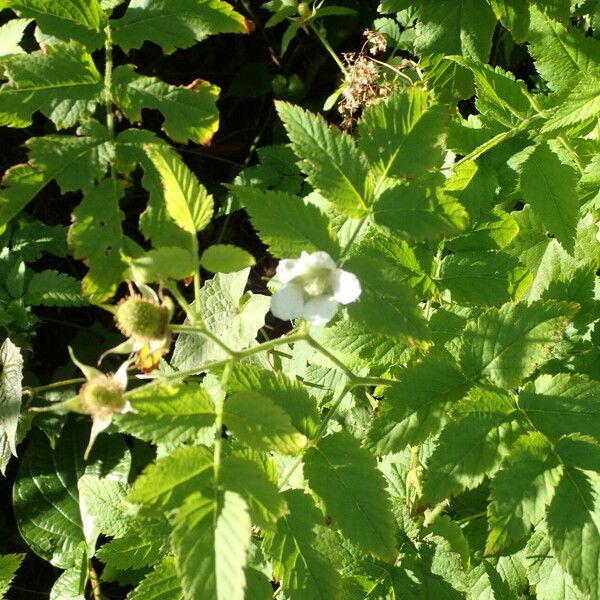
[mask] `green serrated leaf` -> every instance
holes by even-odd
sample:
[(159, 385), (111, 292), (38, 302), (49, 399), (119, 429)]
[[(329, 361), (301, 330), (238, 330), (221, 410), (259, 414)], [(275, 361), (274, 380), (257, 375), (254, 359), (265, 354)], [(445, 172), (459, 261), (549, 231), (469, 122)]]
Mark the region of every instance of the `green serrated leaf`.
[(177, 444), (194, 439), (202, 429), (213, 425), (215, 416), (213, 400), (205, 389), (194, 383), (164, 384), (139, 388), (128, 395), (133, 411), (126, 413), (116, 414), (113, 419), (116, 426), (121, 430), (141, 439), (155, 443)]
[(53, 306), (84, 306), (88, 303), (81, 297), (81, 284), (79, 280), (64, 273), (60, 273), (53, 270), (49, 270), (34, 274), (28, 285), (26, 293), (23, 297), (25, 302), (32, 305)]
[(181, 600), (182, 596), (182, 589), (176, 569), (174, 557), (166, 557), (148, 574), (144, 578), (133, 591), (128, 594), (127, 600)]
[(177, 514), (172, 536), (172, 541), (176, 556), (176, 563), (184, 595), (188, 598), (213, 598), (217, 600), (244, 600), (245, 580), (244, 569), (250, 544), (250, 519), (246, 503), (237, 493), (225, 491), (222, 502), (218, 505), (214, 498), (207, 499), (197, 493), (189, 497), (186, 503)]
[(600, 72), (597, 70), (588, 74), (576, 85), (572, 91), (561, 103), (542, 128), (541, 133), (552, 133), (556, 134), (561, 131), (582, 124), (584, 125), (596, 118), (600, 115), (600, 103), (597, 92), (600, 86)]
[(384, 227), (390, 231), (392, 235), (397, 235), (418, 241), (425, 239), (439, 239), (448, 234), (455, 234), (466, 227), (468, 216), (464, 207), (453, 197), (445, 192), (440, 186), (442, 181), (433, 177), (429, 177), (407, 184), (396, 185), (383, 192), (373, 207), (373, 214), (375, 223)]
[(31, 21), (31, 19), (12, 19), (0, 27), (0, 57), (15, 54), (23, 54), (24, 52), (23, 48), (19, 45), (23, 36), (26, 27)]
[(233, 10), (229, 4), (220, 0), (132, 0), (124, 16), (117, 20), (111, 21), (115, 41), (126, 51), (132, 48), (139, 48), (144, 41), (152, 41), (160, 46), (168, 54), (178, 48), (187, 48), (211, 35), (219, 33), (247, 33), (249, 28), (243, 16)]
[(95, 181), (103, 176), (113, 153), (108, 142), (105, 129), (95, 122), (91, 122), (90, 128), (81, 131), (81, 136), (59, 136), (49, 135), (42, 138), (30, 138), (26, 144), (30, 150), (28, 163), (17, 165), (7, 170), (2, 181), (2, 189), (0, 193), (0, 226), (6, 224), (24, 208), (50, 180), (56, 179), (63, 192), (81, 189), (87, 190), (95, 186)]
[(453, 301), (463, 305), (499, 305), (518, 297), (526, 290), (531, 281), (531, 277), (527, 269), (520, 264), (516, 258), (501, 252), (471, 252), (451, 255), (442, 260), (439, 278), (435, 280), (440, 289), (445, 289), (449, 291)]
[(600, 440), (600, 432), (598, 428), (598, 424), (600, 417), (600, 383), (578, 375), (559, 374), (554, 376), (542, 375), (533, 382), (526, 385), (519, 395), (519, 404), (528, 416), (534, 426), (550, 439), (558, 441), (561, 436), (578, 432)]
[(538, 146), (525, 163), (521, 177), (521, 186), (524, 198), (531, 206), (533, 210), (540, 220), (564, 247), (567, 251), (573, 252), (577, 225), (579, 218), (579, 204), (576, 191), (577, 177), (575, 170), (569, 165), (565, 164), (546, 142)]
[(492, 36), (496, 23), (496, 18), (488, 3), (484, 0), (464, 0), (460, 2), (439, 2), (435, 0), (426, 0), (422, 5), (417, 23), (415, 45), (418, 54), (431, 54), (460, 55), (487, 63), (491, 47)]
[[(54, 449), (45, 434), (38, 430), (34, 433), (20, 464), (13, 492), (13, 502), (20, 533), (32, 550), (44, 559), (61, 568), (68, 568), (75, 565), (79, 545), (92, 540), (87, 535), (81, 518), (78, 500), (77, 480), (86, 472), (100, 477), (112, 473), (119, 477), (117, 470), (128, 466), (119, 463), (126, 451), (122, 439), (106, 436), (98, 439), (87, 465), (83, 461), (83, 454), (88, 443), (89, 431), (87, 427), (82, 427), (81, 421), (71, 420), (63, 428)], [(88, 548), (88, 554), (93, 553), (93, 548)]]
[(138, 283), (159, 283), (171, 280), (180, 281), (194, 274), (198, 266), (198, 262), (194, 255), (188, 250), (180, 247), (161, 247), (149, 251), (142, 255), (134, 258), (124, 257), (129, 265), (129, 271), (132, 279)]
[(445, 181), (444, 190), (446, 194), (452, 197), (462, 204), (468, 212), (471, 218), (476, 219), (483, 213), (487, 213), (488, 209), (492, 206), (498, 182), (496, 174), (492, 168), (484, 164), (480, 164), (473, 161), (468, 161), (455, 166), (452, 175)]
[(207, 448), (200, 446), (182, 446), (170, 454), (159, 459), (146, 468), (142, 474), (137, 478), (128, 497), (130, 502), (143, 505), (161, 513), (168, 510), (179, 508), (190, 494), (204, 487), (211, 485), (213, 473), (213, 459), (212, 452)]
[(59, 43), (30, 54), (16, 55), (9, 61), (2, 63), (3, 75), (8, 81), (0, 87), (0, 125), (23, 128), (31, 124), (33, 113), (39, 111), (53, 121), (58, 129), (68, 128), (76, 124), (79, 119), (92, 113), (102, 93), (102, 78), (95, 66), (92, 58), (81, 45), (72, 42), (68, 44)]
[(528, 2), (525, 0), (490, 0), (490, 4), (497, 18), (505, 28), (510, 31), (515, 41), (520, 44), (526, 40), (529, 29), (530, 18)]
[(120, 182), (115, 186), (108, 178), (86, 194), (83, 200), (73, 212), (74, 221), (70, 227), (68, 237), (69, 244), (73, 247), (73, 256), (84, 261), (89, 269), (82, 282), (83, 293), (92, 302), (103, 302), (112, 296), (123, 279), (126, 264), (119, 255), (125, 241), (121, 227), (122, 214), (119, 207), (119, 201), (123, 193), (124, 184)]
[(447, 110), (441, 105), (432, 103), (426, 91), (410, 87), (406, 93), (399, 93), (384, 101), (376, 103), (366, 109), (359, 125), (359, 146), (382, 176), (405, 178), (417, 178), (433, 167), (442, 165), (441, 143), (445, 133), (445, 126), (448, 119)]
[(529, 540), (526, 547), (526, 558), (527, 574), (529, 581), (534, 588), (537, 600), (584, 600), (584, 595), (578, 590), (569, 574), (565, 572), (556, 560), (552, 552), (545, 522), (541, 522), (538, 526)]
[(448, 424), (442, 431), (438, 439), (438, 444), (429, 461), (423, 481), (424, 498), (429, 502), (435, 503), (447, 497), (475, 487), (481, 483), (486, 476), (492, 476), (498, 468), (522, 430), (511, 399), (503, 392), (490, 388), (476, 388), (462, 407), (463, 415)]
[(600, 476), (594, 472), (584, 472), (565, 465), (563, 477), (558, 485), (547, 515), (547, 527), (551, 545), (558, 562), (566, 572), (570, 574), (578, 588), (593, 598), (598, 596), (600, 577), (600, 525), (597, 518), (600, 513)]
[(127, 533), (128, 527), (128, 520), (126, 508), (124, 501), (130, 486), (124, 482), (107, 479), (101, 479), (92, 475), (83, 475), (77, 483), (82, 520), (87, 528), (92, 528), (97, 532), (116, 537), (121, 537)]
[(374, 554), (388, 561), (394, 555), (395, 545), (394, 523), (389, 501), (384, 491), (385, 485), (383, 476), (377, 469), (377, 462), (368, 450), (361, 448), (357, 440), (343, 431), (326, 436), (306, 452), (304, 459), (304, 473), (311, 488), (322, 498), (333, 527), (340, 529), (349, 540), (355, 543), (363, 550)]
[(223, 416), (224, 422), (241, 441), (253, 448), (266, 451), (273, 450), (285, 454), (293, 454), (299, 452), (307, 443), (307, 438), (297, 430), (293, 426), (289, 415), (266, 396), (255, 392), (236, 392), (228, 397), (226, 401)]
[(376, 454), (384, 454), (401, 451), (408, 445), (415, 445), (421, 443), (431, 435), (437, 433), (448, 420), (450, 408), (467, 394), (470, 384), (453, 364), (440, 358), (428, 357), (422, 362), (400, 372), (399, 381), (387, 390), (368, 431), (366, 445)]
[(330, 128), (322, 117), (313, 114), (301, 108), (280, 101), (277, 105), (278, 113), (286, 128), (295, 154), (300, 160), (299, 166), (306, 173), (308, 181), (343, 214), (355, 218), (366, 215), (373, 200), (373, 183), (366, 157), (359, 151), (351, 137), (343, 133), (338, 128)]
[(454, 252), (467, 251), (475, 252), (497, 250), (506, 248), (519, 232), (519, 227), (517, 222), (514, 217), (510, 214), (500, 210), (494, 210), (484, 218), (477, 222), (472, 226), (471, 230), (447, 242), (446, 247)]
[(252, 187), (235, 187), (231, 190), (235, 196), (245, 207), (260, 238), (269, 248), (270, 252), (277, 258), (287, 258), (299, 256), (302, 251), (308, 252), (322, 250), (326, 252), (335, 259), (340, 253), (339, 244), (326, 216), (315, 206), (295, 196), (279, 191), (265, 191)]
[(279, 518), (287, 512), (287, 505), (275, 484), (269, 479), (267, 475), (257, 464), (246, 458), (238, 456), (229, 456), (224, 458), (221, 474), (221, 479), (225, 488), (239, 494), (247, 504), (252, 522), (262, 529), (273, 529)]
[(323, 523), (323, 516), (316, 507), (312, 498), (300, 490), (289, 490), (283, 494), (291, 512), (280, 519), (275, 532), (265, 531), (264, 546), (265, 552), (273, 563), (274, 576), (282, 582), (282, 587), (290, 600), (305, 600), (309, 598), (316, 600), (338, 600), (341, 596), (341, 579), (339, 573), (329, 561), (315, 547), (317, 526)]
[(555, 487), (561, 477), (561, 466), (553, 452), (552, 446), (544, 436), (537, 432), (532, 432), (518, 439), (499, 472), (494, 476), (488, 508), (489, 533), (485, 550), (489, 554), (496, 553), (504, 549), (514, 542), (525, 538), (532, 525), (536, 525), (543, 517), (554, 493)]
[(552, 90), (558, 91), (571, 90), (575, 83), (585, 78), (586, 74), (600, 65), (600, 47), (595, 39), (586, 37), (582, 32), (577, 29), (558, 22), (534, 7), (531, 7), (531, 28), (529, 36), (529, 52), (534, 60), (536, 69)]
[(533, 114), (533, 109), (527, 97), (527, 89), (523, 81), (516, 80), (513, 75), (499, 67), (494, 68), (481, 62), (454, 56), (453, 60), (472, 71), (475, 77), (477, 92), (476, 107), (483, 116), (502, 126), (502, 128), (511, 129), (516, 127)]
[(68, 0), (57, 2), (54, 0), (0, 0), (0, 8), (11, 8), (26, 17), (34, 18), (43, 22), (43, 18), (48, 16), (74, 24), (79, 25), (91, 30), (98, 31), (104, 19), (104, 15), (97, 0)]
[(259, 368), (253, 365), (238, 363), (232, 370), (228, 385), (228, 393), (253, 391), (267, 397), (276, 405), (289, 415), (292, 425), (307, 437), (312, 437), (317, 430), (319, 419), (315, 400), (310, 396), (306, 388), (298, 381), (290, 379), (281, 373)]
[(466, 376), (471, 379), (486, 379), (503, 388), (514, 388), (533, 372), (547, 357), (548, 350), (556, 344), (559, 337), (578, 309), (576, 305), (563, 302), (549, 301), (527, 303), (506, 304), (501, 307), (487, 310), (479, 319), (468, 324), (462, 339), (459, 361)]
[(23, 358), (19, 347), (7, 337), (0, 346), (0, 433), (5, 437), (12, 454), (16, 457), (17, 430), (21, 409), (23, 369)]
[(167, 147), (156, 145), (145, 145), (145, 151), (160, 175), (165, 194), (166, 207), (173, 220), (185, 231), (193, 236), (209, 224), (213, 213), (213, 198), (207, 192), (204, 186), (199, 183), (196, 177), (180, 158), (171, 150)]
[(78, 548), (78, 554), (76, 562), (74, 566), (67, 569), (55, 580), (49, 595), (49, 600), (85, 600), (85, 589), (87, 584), (88, 574), (88, 566), (86, 553), (83, 544)]
[(103, 545), (95, 556), (112, 568), (123, 570), (140, 569), (158, 563), (170, 549), (167, 537), (170, 528), (166, 528), (156, 536), (148, 535), (145, 531), (143, 536), (139, 531), (129, 531), (125, 537), (114, 539)]
[(207, 248), (202, 254), (200, 258), (200, 263), (202, 267), (208, 271), (215, 273), (219, 272), (226, 273), (236, 272), (254, 265), (256, 261), (250, 253), (236, 246), (224, 244), (215, 244)]
[(199, 144), (209, 144), (218, 127), (219, 117), (216, 105), (219, 89), (206, 81), (198, 80), (187, 86), (175, 86), (169, 85), (158, 79), (137, 74), (130, 66), (119, 66), (113, 73), (115, 102), (130, 121), (142, 121), (142, 108), (157, 109), (165, 116), (163, 127), (166, 134), (175, 142), (185, 143), (189, 141)]
[(348, 312), (352, 320), (356, 321), (370, 331), (390, 336), (407, 343), (422, 342), (429, 338), (429, 332), (422, 309), (419, 305), (414, 291), (407, 281), (403, 281), (402, 272), (385, 257), (376, 252), (371, 252), (367, 249), (362, 253), (358, 253), (345, 263), (345, 268), (356, 275), (361, 283), (362, 291), (358, 301), (348, 306)]
[[(218, 274), (211, 280), (207, 281), (201, 290), (199, 312), (202, 316), (204, 324), (211, 332), (235, 350), (241, 350), (253, 344), (258, 331), (264, 324), (264, 318), (269, 308), (270, 301), (269, 297), (244, 291), (248, 278), (249, 268), (230, 274)], [(197, 335), (181, 334), (177, 338), (171, 364), (181, 370), (191, 368), (206, 361), (217, 360), (227, 356), (223, 349), (214, 343)]]
[(23, 554), (8, 554), (6, 555), (0, 555), (0, 598), (4, 598), (6, 593), (9, 589), (11, 582), (25, 555)]

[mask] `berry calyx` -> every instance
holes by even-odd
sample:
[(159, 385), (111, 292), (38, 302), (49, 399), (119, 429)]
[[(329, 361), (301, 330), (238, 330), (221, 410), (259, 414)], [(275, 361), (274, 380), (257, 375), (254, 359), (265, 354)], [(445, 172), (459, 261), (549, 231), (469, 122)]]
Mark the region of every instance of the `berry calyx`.
[(119, 303), (116, 310), (115, 319), (118, 328), (125, 336), (143, 340), (155, 340), (165, 338), (168, 333), (168, 326), (170, 318), (170, 312), (167, 306), (158, 304), (152, 300), (141, 296), (132, 295)]
[(86, 413), (91, 415), (95, 415), (99, 413), (106, 413), (121, 412), (125, 407), (126, 401), (123, 395), (124, 389), (121, 383), (113, 375), (101, 375), (89, 381), (82, 386), (79, 393), (80, 405), (82, 410)]

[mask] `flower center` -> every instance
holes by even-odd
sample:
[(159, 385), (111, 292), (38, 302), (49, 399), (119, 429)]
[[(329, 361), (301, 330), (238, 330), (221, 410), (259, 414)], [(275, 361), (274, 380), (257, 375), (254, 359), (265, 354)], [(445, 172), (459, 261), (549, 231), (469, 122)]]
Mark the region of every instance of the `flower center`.
[(315, 268), (317, 269), (312, 269), (302, 276), (298, 278), (297, 283), (302, 286), (305, 293), (311, 296), (331, 295), (333, 291), (332, 289), (331, 278), (332, 270), (325, 268)]

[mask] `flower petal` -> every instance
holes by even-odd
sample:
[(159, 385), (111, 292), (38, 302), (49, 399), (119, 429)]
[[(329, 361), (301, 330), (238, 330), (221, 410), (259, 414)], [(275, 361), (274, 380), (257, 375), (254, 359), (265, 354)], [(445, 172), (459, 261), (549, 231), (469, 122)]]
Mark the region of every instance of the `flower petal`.
[(357, 277), (352, 273), (339, 269), (337, 269), (332, 275), (332, 285), (334, 293), (334, 297), (336, 301), (342, 304), (348, 304), (357, 300), (361, 293), (361, 286)]
[(332, 319), (337, 310), (338, 304), (332, 296), (322, 295), (308, 301), (304, 306), (303, 317), (310, 323), (314, 325), (324, 325)]
[(305, 270), (319, 269), (329, 269), (333, 271), (336, 269), (336, 265), (328, 253), (323, 251), (318, 251), (311, 254), (303, 251), (299, 260), (305, 267)]
[(279, 262), (276, 271), (277, 276), (282, 283), (285, 284), (291, 281), (297, 277), (303, 275), (307, 270), (301, 259), (284, 259)]
[(286, 283), (277, 290), (271, 298), (271, 311), (274, 316), (283, 320), (288, 320), (302, 316), (304, 305), (304, 299), (301, 287), (293, 283)]

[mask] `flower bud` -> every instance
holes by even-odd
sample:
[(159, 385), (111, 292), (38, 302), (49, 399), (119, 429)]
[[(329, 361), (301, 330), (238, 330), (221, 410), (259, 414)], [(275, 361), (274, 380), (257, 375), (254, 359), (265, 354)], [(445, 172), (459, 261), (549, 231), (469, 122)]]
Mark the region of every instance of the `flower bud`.
[(312, 12), (311, 8), (307, 2), (300, 2), (297, 7), (298, 14), (302, 19), (306, 19), (310, 17), (312, 13)]

